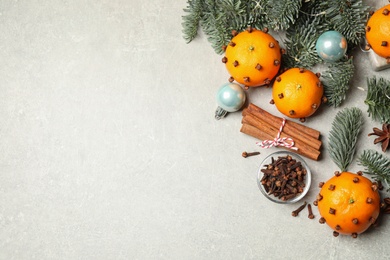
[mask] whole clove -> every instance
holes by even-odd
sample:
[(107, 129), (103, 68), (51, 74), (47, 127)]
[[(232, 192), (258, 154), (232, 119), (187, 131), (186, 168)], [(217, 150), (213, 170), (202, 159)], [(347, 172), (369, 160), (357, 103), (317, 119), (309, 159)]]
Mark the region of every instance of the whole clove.
[(251, 156), (258, 155), (261, 153), (259, 152), (249, 152), (249, 153), (245, 151), (242, 153), (242, 157), (246, 158)]
[(298, 215), (300, 212), (301, 211), (304, 209), (307, 203), (305, 200), (304, 204), (303, 204), (298, 208), (296, 210), (292, 211), (292, 216), (294, 217), (298, 216)]
[(260, 181), (264, 188), (267, 194), (274, 196), (282, 201), (286, 201), (291, 199), (295, 197), (304, 191), (305, 185), (305, 178), (308, 171), (303, 167), (302, 163), (293, 158), (289, 155), (276, 158), (271, 157), (271, 163), (264, 166), (264, 169), (260, 169), (263, 175)]
[(310, 219), (314, 219), (315, 217), (312, 211), (312, 208), (310, 202), (308, 205), (308, 218)]

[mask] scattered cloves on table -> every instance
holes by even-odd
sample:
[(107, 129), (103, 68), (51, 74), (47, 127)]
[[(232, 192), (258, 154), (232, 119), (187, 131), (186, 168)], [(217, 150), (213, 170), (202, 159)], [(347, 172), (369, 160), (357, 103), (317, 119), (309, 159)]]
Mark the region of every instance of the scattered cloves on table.
[(305, 200), (304, 204), (303, 204), (298, 208), (296, 210), (292, 211), (292, 216), (294, 217), (298, 216), (299, 212), (303, 210), (305, 207), (307, 203)]
[(265, 165), (265, 169), (261, 169), (263, 176), (260, 182), (263, 186), (267, 194), (275, 196), (283, 201), (286, 201), (293, 198), (302, 193), (305, 187), (305, 178), (308, 171), (303, 167), (302, 163), (294, 159), (289, 155), (285, 156), (281, 156), (276, 159), (272, 157), (271, 160), (271, 164)]
[(261, 153), (259, 152), (249, 152), (249, 153), (245, 151), (242, 153), (242, 157), (246, 158), (251, 156), (258, 155)]
[(315, 216), (314, 215), (312, 211), (312, 208), (310, 202), (308, 205), (308, 218), (310, 219), (314, 219)]

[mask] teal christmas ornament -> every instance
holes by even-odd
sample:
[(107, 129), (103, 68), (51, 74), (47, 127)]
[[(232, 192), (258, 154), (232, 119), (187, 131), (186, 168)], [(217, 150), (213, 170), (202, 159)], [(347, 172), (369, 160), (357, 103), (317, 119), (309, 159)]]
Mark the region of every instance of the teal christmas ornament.
[(330, 62), (334, 62), (339, 60), (345, 56), (347, 49), (347, 41), (345, 37), (340, 33), (336, 31), (327, 31), (320, 35), (321, 36), (317, 39), (316, 46), (316, 50), (319, 56), (325, 61)]
[(218, 120), (226, 116), (227, 112), (234, 112), (239, 110), (244, 104), (246, 99), (246, 95), (244, 91), (241, 86), (235, 83), (227, 83), (220, 87), (217, 93), (216, 98), (218, 105), (218, 107), (215, 112), (215, 118)]

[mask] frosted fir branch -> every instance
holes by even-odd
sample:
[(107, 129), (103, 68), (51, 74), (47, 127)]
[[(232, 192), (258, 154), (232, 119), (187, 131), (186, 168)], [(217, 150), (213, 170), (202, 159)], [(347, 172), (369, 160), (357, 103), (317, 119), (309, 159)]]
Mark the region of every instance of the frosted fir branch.
[(339, 167), (341, 171), (347, 171), (347, 170), (355, 155), (356, 145), (361, 128), (363, 124), (363, 115), (361, 110), (355, 106), (351, 108), (346, 108), (338, 112), (335, 117), (332, 123), (332, 127), (329, 133), (329, 140), (328, 138), (329, 145), (328, 150), (331, 158), (335, 164)]
[(331, 63), (328, 68), (323, 74), (322, 81), (324, 85), (324, 94), (327, 98), (329, 105), (336, 107), (340, 106), (345, 99), (350, 86), (350, 82), (354, 74), (354, 67), (352, 58), (345, 61), (335, 63)]
[(364, 102), (368, 107), (368, 113), (370, 117), (377, 121), (381, 123), (390, 123), (390, 81), (386, 80), (382, 78), (377, 79), (375, 76), (371, 78), (367, 78), (367, 94), (366, 98)]
[(390, 191), (390, 159), (377, 152), (373, 150), (364, 150), (362, 154), (358, 157), (358, 164), (365, 167), (364, 173), (372, 176), (376, 180), (381, 182), (387, 187), (387, 191)]

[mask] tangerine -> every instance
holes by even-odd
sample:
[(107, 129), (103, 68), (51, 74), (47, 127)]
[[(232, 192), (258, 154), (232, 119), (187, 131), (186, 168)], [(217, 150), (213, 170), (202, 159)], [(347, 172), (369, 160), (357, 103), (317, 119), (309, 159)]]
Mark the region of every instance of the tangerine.
[(291, 68), (277, 77), (274, 83), (272, 93), (274, 103), (279, 111), (286, 116), (293, 118), (305, 118), (310, 116), (315, 113), (315, 112), (321, 103), (324, 89), (318, 76), (311, 71), (300, 68)]
[(334, 177), (330, 178), (327, 182), (323, 184), (316, 201), (321, 218), (320, 223), (326, 222), (334, 231), (335, 237), (339, 234), (351, 235), (355, 238), (359, 234), (367, 230), (376, 220), (379, 215), (380, 209), (380, 196), (376, 186), (367, 178), (363, 176), (349, 172), (336, 172)]
[(366, 37), (369, 47), (377, 54), (382, 57), (386, 58), (388, 63), (390, 63), (390, 4), (381, 8), (374, 12), (374, 13), (370, 18), (367, 23), (366, 30)]
[(269, 34), (267, 29), (262, 31), (254, 28), (248, 28), (248, 30), (239, 33), (233, 32), (234, 36), (226, 48), (225, 55), (222, 60), (225, 64), (228, 71), (231, 76), (229, 80), (231, 82), (234, 80), (242, 84), (247, 88), (270, 84), (272, 79), (275, 77), (279, 70), (281, 62), (281, 49), (278, 42)]

